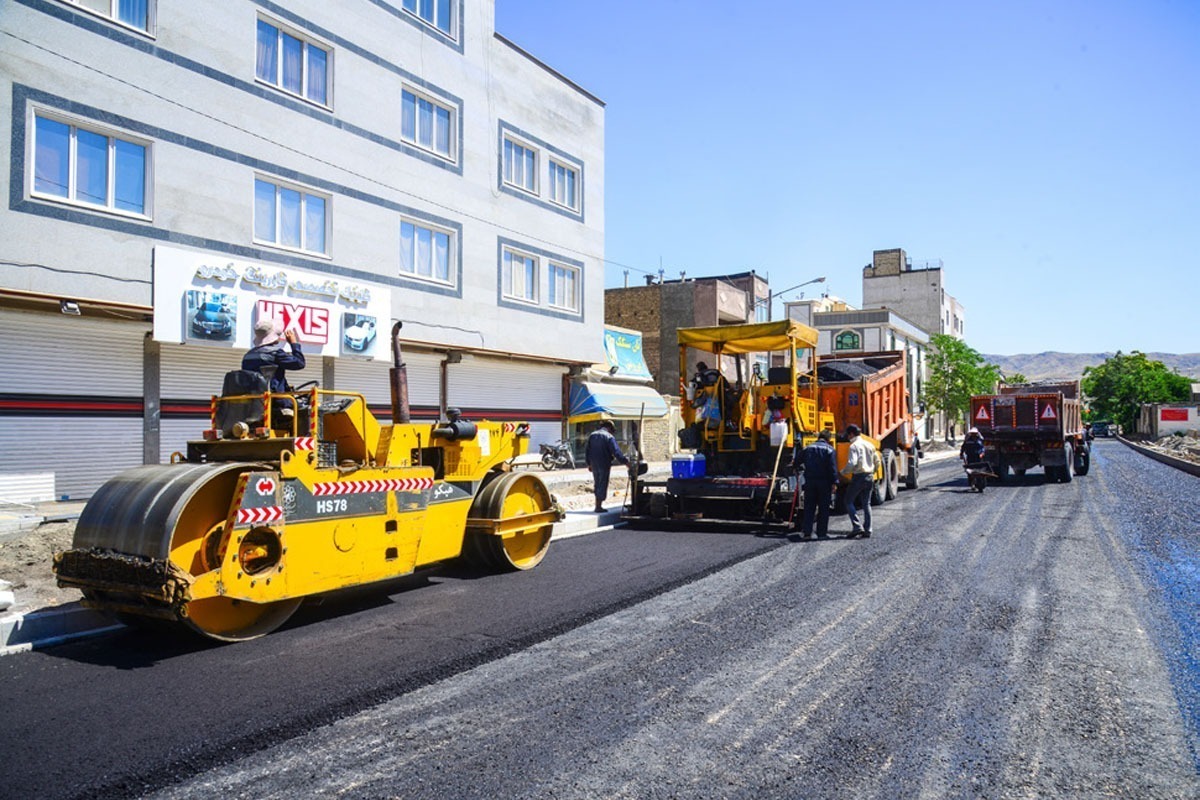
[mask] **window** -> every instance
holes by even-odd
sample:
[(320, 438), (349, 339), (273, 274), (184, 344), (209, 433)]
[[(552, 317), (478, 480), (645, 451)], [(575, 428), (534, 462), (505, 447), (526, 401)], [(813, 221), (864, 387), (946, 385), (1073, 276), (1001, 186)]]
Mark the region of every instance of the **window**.
[(405, 10), (445, 33), (453, 36), (452, 25), (452, 13), (451, 0), (403, 0), (402, 6)]
[(507, 297), (533, 303), (538, 303), (538, 260), (529, 255), (508, 249), (504, 249), (502, 270), (503, 276), (503, 294)]
[(857, 350), (861, 349), (861, 340), (860, 335), (852, 331), (845, 331), (838, 334), (835, 340), (835, 350)]
[(64, 0), (69, 4), (74, 5), (97, 14), (142, 31), (150, 31), (151, 15), (150, 0)]
[(537, 177), (536, 151), (505, 137), (504, 142), (504, 181), (509, 184), (533, 193), (537, 192), (536, 175)]
[(446, 158), (452, 158), (453, 124), (453, 113), (450, 108), (405, 88), (402, 95), (401, 138), (425, 150), (433, 152)]
[(105, 132), (36, 114), (34, 129), (34, 145), (33, 194), (75, 202), (108, 210), (146, 216), (147, 212), (149, 146), (145, 144), (109, 134)]
[(549, 273), (549, 302), (552, 306), (573, 311), (577, 311), (579, 307), (578, 291), (579, 279), (579, 269), (554, 263), (551, 263)]
[(328, 107), (328, 83), (329, 51), (279, 28), (259, 18), (257, 29), (256, 78), (289, 93)]
[(278, 184), (256, 177), (254, 201), (254, 239), (262, 243), (320, 254), (327, 254), (328, 198), (284, 184)]
[(451, 277), (450, 268), (452, 235), (448, 232), (405, 220), (401, 221), (401, 273), (452, 285), (454, 281)]
[(563, 165), (551, 160), (549, 173), (550, 179), (550, 200), (572, 209), (578, 209), (577, 194), (577, 173), (575, 169)]

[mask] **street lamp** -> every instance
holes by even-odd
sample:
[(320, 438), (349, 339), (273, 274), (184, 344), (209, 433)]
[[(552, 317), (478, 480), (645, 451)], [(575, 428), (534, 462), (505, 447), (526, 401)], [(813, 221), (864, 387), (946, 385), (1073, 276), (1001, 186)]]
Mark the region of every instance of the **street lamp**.
[(770, 316), (770, 302), (775, 298), (786, 293), (793, 291), (804, 286), (816, 283), (823, 283), (827, 279), (824, 277), (819, 277), (801, 283), (783, 290), (771, 293), (767, 297), (759, 299), (755, 304), (755, 308), (762, 303), (766, 303), (768, 308), (768, 316)]

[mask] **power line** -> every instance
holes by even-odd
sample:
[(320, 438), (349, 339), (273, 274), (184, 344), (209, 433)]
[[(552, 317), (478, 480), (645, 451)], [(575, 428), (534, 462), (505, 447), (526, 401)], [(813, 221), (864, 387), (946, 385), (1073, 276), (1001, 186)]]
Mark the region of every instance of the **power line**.
[(474, 220), (511, 234), (603, 263), (649, 275), (656, 273), (556, 242), (501, 224), (494, 220), (476, 215), (405, 189), (397, 187), (370, 176), (245, 128), (147, 88), (19, 36), (9, 31), (1, 31), (7, 36), (50, 55), (97, 74), (168, 104), (177, 107), (266, 143), (372, 184), (432, 206), (442, 209), (458, 217)]

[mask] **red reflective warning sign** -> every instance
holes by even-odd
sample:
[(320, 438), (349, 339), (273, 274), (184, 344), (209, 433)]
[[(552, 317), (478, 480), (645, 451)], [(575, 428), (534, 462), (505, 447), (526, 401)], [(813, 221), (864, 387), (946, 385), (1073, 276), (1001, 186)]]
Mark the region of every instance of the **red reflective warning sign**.
[(1041, 415), (1041, 420), (1054, 420), (1058, 418), (1053, 405), (1047, 403)]
[(986, 406), (981, 405), (975, 415), (974, 419), (977, 421), (988, 422), (991, 420)]
[(1184, 422), (1188, 421), (1188, 409), (1165, 409), (1160, 409), (1160, 421), (1177, 421)]

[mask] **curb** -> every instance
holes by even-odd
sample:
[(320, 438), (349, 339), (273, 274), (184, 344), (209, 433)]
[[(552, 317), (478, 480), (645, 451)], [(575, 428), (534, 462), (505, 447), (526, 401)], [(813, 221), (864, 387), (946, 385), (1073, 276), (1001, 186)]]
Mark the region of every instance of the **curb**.
[(1117, 439), (1135, 451), (1152, 459), (1192, 475), (1200, 477), (1200, 464), (1174, 457), (1152, 448), (1137, 444), (1119, 435)]

